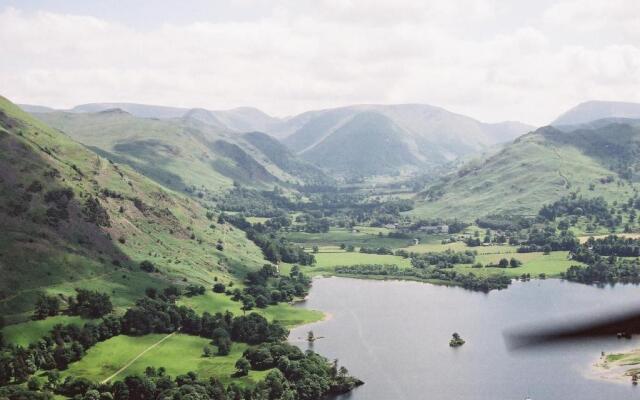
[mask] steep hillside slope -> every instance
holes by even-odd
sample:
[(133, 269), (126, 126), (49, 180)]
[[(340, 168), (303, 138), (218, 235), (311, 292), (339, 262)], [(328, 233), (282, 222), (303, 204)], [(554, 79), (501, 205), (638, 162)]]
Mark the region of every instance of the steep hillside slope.
[[(216, 277), (226, 279), (264, 263), (261, 252), (241, 231), (215, 223), (216, 218), (195, 201), (163, 188), (125, 165), (111, 162), (28, 115), (7, 100), (0, 97), (0, 224), (2, 231), (0, 238), (0, 313), (12, 321), (25, 319), (39, 292), (71, 294), (76, 286), (110, 292), (116, 306), (124, 306), (143, 294), (147, 286), (161, 287), (171, 282), (192, 282), (211, 284)], [(141, 271), (139, 263), (148, 259), (158, 268), (158, 272), (150, 273)], [(172, 150), (160, 146), (156, 149), (160, 153)]]
[(243, 135), (243, 139), (261, 152), (264, 157), (282, 170), (296, 177), (299, 177), (305, 184), (312, 185), (324, 185), (334, 183), (333, 179), (328, 176), (315, 166), (302, 160), (296, 156), (285, 146), (277, 140), (267, 134), (259, 132), (250, 132)]
[(609, 101), (589, 101), (577, 105), (564, 113), (551, 123), (552, 126), (582, 124), (601, 119), (610, 118), (630, 118), (635, 119), (640, 118), (640, 103), (621, 102)]
[(640, 128), (624, 124), (610, 124), (594, 129), (582, 129), (566, 132), (550, 127), (541, 128), (520, 138), (488, 158), (467, 163), (456, 172), (445, 177), (421, 194), (421, 203), (412, 213), (417, 216), (456, 216), (471, 220), (484, 215), (498, 213), (534, 215), (543, 204), (551, 202), (576, 191), (587, 197), (603, 196), (610, 200), (626, 200), (633, 192), (632, 182), (637, 181), (638, 159), (640, 152)]
[[(419, 167), (441, 164), (461, 156), (482, 150), (497, 143), (506, 142), (531, 130), (530, 126), (515, 122), (508, 122), (493, 124), (486, 124), (465, 116), (449, 112), (444, 109), (427, 105), (411, 104), (402, 105), (361, 105), (309, 112), (298, 115), (273, 128), (269, 133), (277, 137), (282, 137), (285, 144), (304, 158), (312, 161), (315, 147), (324, 147), (323, 153), (327, 151), (325, 141), (332, 137), (333, 132), (341, 130), (341, 136), (345, 138), (351, 134), (362, 138), (361, 123), (350, 124), (350, 122), (362, 114), (371, 119), (374, 114), (391, 121), (386, 127), (394, 127), (384, 135), (396, 137), (405, 144), (397, 149), (408, 148), (412, 156), (404, 163)], [(354, 175), (365, 175), (370, 172), (351, 170)], [(392, 156), (396, 158), (404, 157), (403, 150)], [(355, 132), (350, 132), (349, 128), (356, 128)], [(341, 142), (332, 141), (335, 146)]]
[(302, 152), (301, 155), (304, 159), (340, 175), (352, 176), (359, 175), (368, 176), (372, 175), (395, 174), (405, 168), (413, 166), (419, 163), (403, 140), (401, 130), (389, 118), (377, 113), (363, 113), (358, 114), (328, 136), (318, 144)]
[(164, 119), (138, 118), (118, 108), (95, 113), (68, 113), (62, 112), (35, 114), (38, 118), (57, 128), (106, 157), (129, 165), (160, 183), (176, 190), (195, 192), (213, 196), (231, 187), (235, 181), (254, 187), (271, 187), (275, 183), (304, 183), (305, 176), (297, 175), (298, 171), (282, 168), (275, 163), (273, 159), (244, 139), (242, 135), (229, 130), (209, 111), (197, 109), (191, 110), (182, 118)]

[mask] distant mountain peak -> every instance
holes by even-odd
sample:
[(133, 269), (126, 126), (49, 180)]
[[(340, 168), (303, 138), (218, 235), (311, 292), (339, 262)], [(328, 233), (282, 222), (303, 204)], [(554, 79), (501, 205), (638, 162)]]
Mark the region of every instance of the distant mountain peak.
[(570, 125), (583, 124), (602, 119), (613, 118), (627, 118), (636, 119), (640, 118), (640, 103), (616, 101), (605, 101), (593, 100), (580, 103), (562, 114), (551, 123), (551, 125)]

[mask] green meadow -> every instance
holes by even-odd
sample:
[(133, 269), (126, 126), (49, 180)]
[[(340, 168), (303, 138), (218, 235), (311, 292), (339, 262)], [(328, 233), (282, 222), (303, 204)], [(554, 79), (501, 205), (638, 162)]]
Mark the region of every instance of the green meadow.
[(397, 248), (406, 246), (413, 240), (405, 238), (391, 238), (387, 236), (390, 230), (386, 228), (355, 226), (356, 233), (351, 229), (333, 227), (326, 233), (287, 232), (284, 236), (289, 240), (307, 247), (313, 245), (317, 245), (322, 247), (327, 246), (352, 245), (358, 247), (390, 247)]
[[(162, 334), (151, 334), (137, 337), (121, 335), (97, 344), (87, 351), (86, 355), (79, 361), (72, 363), (67, 370), (63, 372), (63, 376), (71, 376), (82, 377), (95, 381), (100, 382), (110, 377), (119, 370), (120, 372), (112, 378), (116, 379), (135, 374), (143, 374), (147, 366), (164, 367), (169, 375), (174, 376), (192, 371), (204, 378), (212, 376), (216, 376), (224, 382), (231, 382), (235, 363), (241, 356), (247, 345), (239, 343), (233, 343), (231, 353), (226, 356), (203, 357), (203, 347), (208, 346), (215, 350), (215, 346), (209, 344), (210, 340), (199, 337), (180, 334), (176, 334), (154, 346), (158, 342), (166, 336)], [(238, 380), (245, 383), (254, 383), (264, 378), (268, 371), (250, 371), (249, 375)], [(121, 369), (135, 359), (130, 365), (121, 371)]]
[(548, 277), (559, 277), (561, 273), (566, 271), (571, 265), (582, 264), (568, 259), (568, 252), (564, 251), (556, 251), (546, 255), (542, 252), (524, 253), (513, 253), (493, 254), (477, 255), (476, 260), (484, 265), (491, 263), (496, 265), (501, 258), (505, 258), (509, 259), (513, 257), (523, 262), (523, 266), (515, 268), (472, 268), (472, 265), (467, 264), (463, 265), (456, 265), (454, 268), (458, 271), (464, 273), (471, 272), (475, 274), (484, 276), (494, 274), (499, 274), (503, 273), (512, 277), (516, 277), (525, 274), (530, 274), (532, 278), (537, 278), (542, 272)]
[(81, 325), (88, 321), (90, 321), (77, 316), (72, 316), (60, 315), (58, 316), (50, 317), (43, 320), (23, 322), (19, 324), (9, 325), (2, 329), (2, 333), (4, 338), (7, 342), (12, 343), (26, 347), (31, 343), (35, 342), (48, 334), (55, 325), (60, 324), (74, 324)]
[[(300, 308), (292, 305), (280, 303), (276, 305), (272, 305), (264, 309), (255, 308), (251, 312), (257, 312), (272, 322), (278, 322), (289, 328), (298, 325), (315, 322), (323, 318), (323, 313), (319, 311)], [(181, 299), (179, 303), (190, 307), (199, 313), (207, 312), (212, 313), (229, 311), (236, 315), (242, 315), (241, 303), (234, 301), (228, 296), (210, 291), (207, 291), (204, 295)]]

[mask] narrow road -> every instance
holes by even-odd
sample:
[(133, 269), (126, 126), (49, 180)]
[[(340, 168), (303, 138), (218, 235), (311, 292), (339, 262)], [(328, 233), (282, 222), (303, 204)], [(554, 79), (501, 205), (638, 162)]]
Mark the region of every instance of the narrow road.
[(164, 341), (168, 339), (177, 333), (176, 331), (169, 334), (150, 346), (140, 353), (121, 368), (113, 374), (100, 382), (102, 384), (106, 383), (121, 373), (134, 363), (138, 359), (146, 353), (154, 348)]

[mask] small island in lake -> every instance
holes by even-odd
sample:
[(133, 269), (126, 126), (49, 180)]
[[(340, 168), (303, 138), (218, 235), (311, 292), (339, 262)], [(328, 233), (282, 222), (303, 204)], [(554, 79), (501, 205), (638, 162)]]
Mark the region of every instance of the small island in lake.
[(454, 333), (452, 334), (452, 338), (449, 342), (449, 346), (454, 347), (458, 347), (463, 345), (464, 343), (465, 345), (465, 340), (461, 338), (461, 337), (458, 333)]

